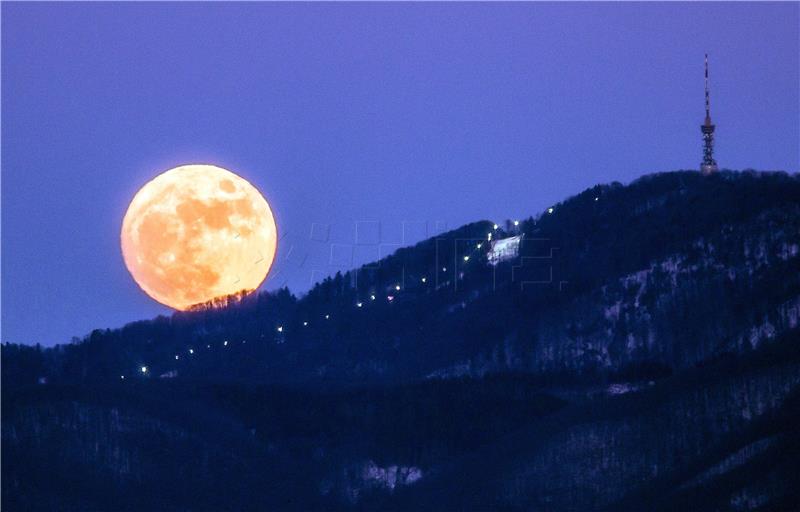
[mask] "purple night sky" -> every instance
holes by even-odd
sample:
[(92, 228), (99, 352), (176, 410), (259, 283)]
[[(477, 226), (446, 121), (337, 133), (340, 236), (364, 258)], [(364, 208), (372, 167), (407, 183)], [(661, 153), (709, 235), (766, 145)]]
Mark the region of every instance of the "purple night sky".
[(143, 184), (162, 171), (184, 163), (214, 163), (242, 175), (262, 191), (273, 206), (282, 240), (267, 290), (286, 285), (299, 294), (324, 275), (369, 261), (441, 230), (479, 219), (499, 220), (527, 216), (599, 182), (630, 181), (645, 173), (698, 167), (701, 157), (700, 124), (703, 118), (703, 53), (710, 53), (712, 116), (717, 125), (717, 160), (722, 168), (800, 171), (800, 3), (616, 4), (540, 3), (370, 3), (187, 3), (2, 3), (2, 341), (52, 345), (89, 332), (170, 311), (143, 294), (125, 269), (119, 246), (120, 224), (129, 200)]

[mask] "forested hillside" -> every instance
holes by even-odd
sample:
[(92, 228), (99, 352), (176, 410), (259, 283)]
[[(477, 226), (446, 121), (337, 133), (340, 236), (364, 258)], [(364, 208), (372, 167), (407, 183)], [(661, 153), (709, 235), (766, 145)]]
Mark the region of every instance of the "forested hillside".
[[(2, 345), (3, 503), (10, 510), (583, 510), (790, 510), (799, 505), (796, 463), (800, 445), (795, 426), (800, 417), (800, 179), (781, 173), (725, 172), (705, 177), (694, 171), (648, 175), (628, 185), (598, 185), (517, 223), (476, 222), (401, 250), (384, 259), (322, 281), (301, 298), (285, 290), (222, 299), (188, 311), (93, 333), (50, 349), (6, 344)], [(493, 241), (522, 236), (518, 255), (492, 266), (488, 261)]]

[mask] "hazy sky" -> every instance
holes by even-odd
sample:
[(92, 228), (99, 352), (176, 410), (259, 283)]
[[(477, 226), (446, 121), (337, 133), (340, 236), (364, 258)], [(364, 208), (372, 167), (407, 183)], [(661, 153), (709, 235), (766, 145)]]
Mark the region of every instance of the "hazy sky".
[(120, 225), (129, 200), (142, 185), (164, 170), (185, 163), (215, 163), (249, 179), (271, 202), (282, 238), (267, 290), (286, 284), (296, 293), (338, 268), (349, 268), (446, 229), (479, 219), (498, 220), (526, 216), (598, 182), (629, 181), (649, 172), (698, 167), (701, 157), (700, 123), (703, 117), (703, 53), (711, 57), (712, 116), (717, 125), (717, 159), (721, 167), (800, 170), (799, 3), (614, 4), (251, 3), (237, 4), (87, 3), (2, 3), (2, 341), (54, 344), (91, 331), (169, 312), (141, 292), (126, 270), (119, 248)]

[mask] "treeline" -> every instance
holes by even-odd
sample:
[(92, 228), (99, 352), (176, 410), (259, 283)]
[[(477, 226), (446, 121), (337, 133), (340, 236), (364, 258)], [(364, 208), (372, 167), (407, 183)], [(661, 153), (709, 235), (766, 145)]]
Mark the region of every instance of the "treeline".
[[(130, 324), (115, 330), (97, 330), (71, 344), (47, 349), (3, 345), (3, 383), (36, 383), (42, 377), (51, 382), (104, 381), (172, 375), (204, 379), (233, 379), (255, 383), (350, 382), (397, 381), (422, 377), (438, 369), (477, 356), (492, 358), (491, 347), (516, 331), (535, 330), (537, 317), (544, 311), (555, 311), (579, 295), (680, 251), (700, 261), (706, 249), (695, 242), (716, 237), (733, 225), (739, 230), (766, 212), (783, 216), (782, 226), (792, 226), (800, 216), (800, 179), (781, 173), (721, 173), (706, 177), (687, 171), (646, 176), (628, 186), (616, 184), (593, 187), (530, 218), (496, 228), (488, 221), (477, 222), (403, 249), (380, 261), (324, 280), (299, 299), (286, 290), (223, 298), (190, 311)], [(492, 267), (486, 257), (491, 241), (522, 233), (521, 257)], [(763, 292), (769, 301), (791, 296), (795, 286), (780, 278)], [(765, 236), (755, 232), (739, 234), (738, 239)], [(742, 252), (736, 248), (728, 248), (731, 256)]]

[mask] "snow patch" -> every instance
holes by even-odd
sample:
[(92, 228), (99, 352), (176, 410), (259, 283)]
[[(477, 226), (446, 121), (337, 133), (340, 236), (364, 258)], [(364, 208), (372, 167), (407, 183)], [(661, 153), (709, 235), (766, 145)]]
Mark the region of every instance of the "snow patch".
[(404, 466), (392, 465), (385, 467), (378, 466), (374, 461), (370, 460), (363, 467), (361, 476), (363, 481), (386, 489), (393, 490), (398, 486), (409, 485), (421, 479), (423, 474), (420, 468), (413, 466)]

